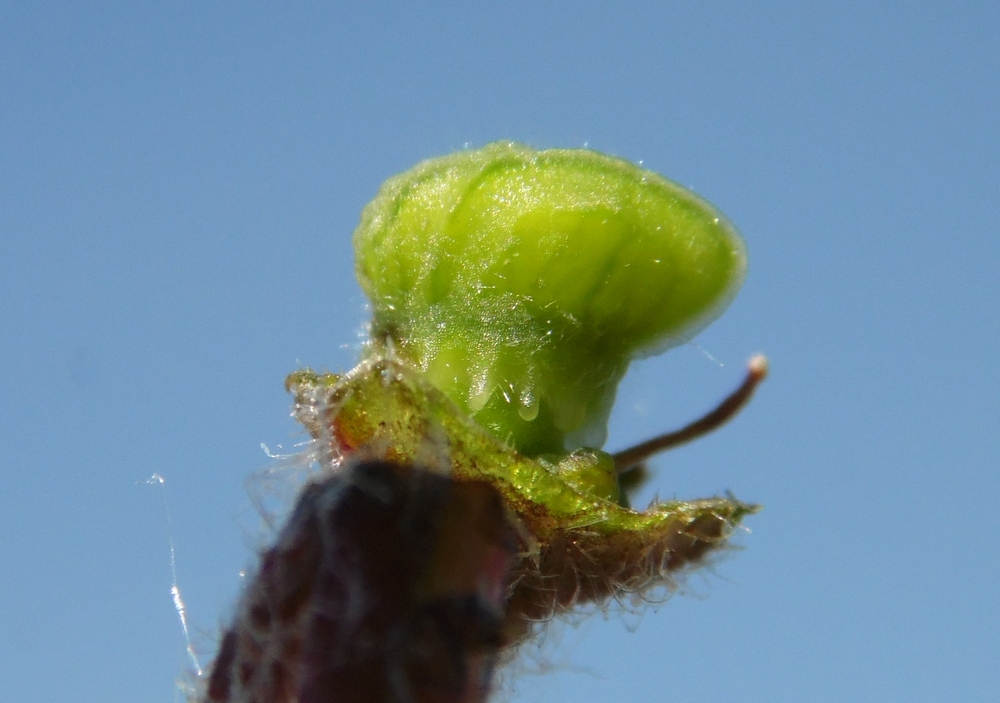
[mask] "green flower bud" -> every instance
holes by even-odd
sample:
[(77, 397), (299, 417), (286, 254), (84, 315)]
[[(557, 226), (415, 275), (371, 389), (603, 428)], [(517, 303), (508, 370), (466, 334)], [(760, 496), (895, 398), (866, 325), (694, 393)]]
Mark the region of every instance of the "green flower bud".
[(484, 426), (525, 454), (560, 453), (579, 446), (601, 447), (615, 390), (630, 360), (686, 341), (721, 313), (740, 287), (746, 270), (745, 246), (733, 226), (711, 205), (675, 183), (621, 159), (586, 150), (536, 150), (514, 143), (498, 143), (426, 161), (386, 182), (364, 212), (354, 236), (358, 277), (373, 306), (372, 354), (393, 352), (422, 371), (430, 381)]

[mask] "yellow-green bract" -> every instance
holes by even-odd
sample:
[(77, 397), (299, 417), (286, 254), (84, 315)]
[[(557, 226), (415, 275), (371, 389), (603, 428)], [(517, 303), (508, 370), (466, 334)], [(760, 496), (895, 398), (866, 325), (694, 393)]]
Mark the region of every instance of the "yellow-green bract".
[(599, 450), (578, 450), (553, 462), (543, 458), (530, 458), (513, 451), (467, 416), (410, 365), (374, 356), (340, 377), (303, 370), (289, 376), (285, 385), (296, 396), (294, 414), (317, 442), (318, 451), (348, 461), (358, 457), (439, 472), (459, 483), (485, 481), (498, 492), (519, 528), (521, 542), (507, 587), (501, 647), (514, 646), (539, 631), (540, 624), (577, 606), (604, 605), (614, 598), (624, 603), (656, 598), (674, 586), (678, 575), (702, 562), (710, 553), (723, 547), (739, 522), (759, 509), (729, 496), (686, 502), (654, 502), (644, 512), (627, 508), (612, 457)]
[(681, 186), (626, 161), (587, 150), (536, 150), (506, 141), (428, 161), (386, 182), (365, 210), (354, 236), (359, 281), (373, 304), (372, 354), (384, 355), (389, 349), (422, 371), (426, 378), (495, 435), (527, 455), (562, 453), (579, 446), (601, 447), (616, 388), (630, 360), (685, 341), (720, 314), (741, 286), (746, 270), (745, 248), (736, 230), (714, 207)]

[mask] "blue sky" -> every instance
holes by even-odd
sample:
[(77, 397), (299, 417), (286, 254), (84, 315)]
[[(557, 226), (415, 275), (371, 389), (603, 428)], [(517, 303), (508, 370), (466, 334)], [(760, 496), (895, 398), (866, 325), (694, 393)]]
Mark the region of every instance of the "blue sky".
[[(768, 353), (773, 375), (738, 421), (710, 437), (657, 459), (648, 496), (694, 498), (726, 491), (766, 506), (737, 541), (744, 547), (688, 582), (687, 592), (639, 619), (597, 616), (550, 639), (539, 658), (516, 666), (508, 701), (710, 700), (775, 701), (985, 701), (1000, 698), (998, 583), (998, 328), (1000, 223), (1000, 9), (992, 3), (482, 3), (366, 7), (345, 3), (31, 3), (0, 6), (0, 414), (4, 428), (0, 480), (0, 655), (10, 701), (171, 701), (189, 663), (170, 593), (170, 535), (198, 649), (206, 656), (261, 540), (244, 481), (270, 464), (260, 448), (298, 441), (282, 379), (301, 365), (344, 371), (355, 362), (366, 310), (352, 272), (351, 232), (381, 181), (427, 157), (498, 139), (517, 139), (541, 148), (585, 146), (642, 162), (713, 201), (743, 231), (751, 257), (747, 283), (729, 311), (693, 344), (637, 365), (621, 389), (608, 448), (619, 448), (695, 417), (736, 384), (751, 353)], [(168, 529), (160, 491), (143, 483), (154, 471), (164, 476), (172, 523)]]

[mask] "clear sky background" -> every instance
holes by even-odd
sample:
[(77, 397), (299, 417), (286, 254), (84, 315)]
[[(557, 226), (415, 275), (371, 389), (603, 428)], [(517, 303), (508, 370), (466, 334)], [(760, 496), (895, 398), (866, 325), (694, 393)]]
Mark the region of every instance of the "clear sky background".
[[(428, 157), (502, 138), (543, 147), (590, 147), (638, 161), (695, 190), (721, 208), (745, 234), (751, 261), (747, 283), (729, 311), (693, 344), (640, 364), (623, 384), (607, 447), (616, 449), (694, 418), (736, 384), (751, 353), (767, 352), (773, 374), (744, 415), (717, 434), (658, 459), (648, 496), (699, 498), (726, 490), (765, 505), (734, 551), (669, 602), (639, 619), (599, 615), (562, 631), (509, 676), (508, 701), (1000, 701), (998, 336), (1000, 241), (1000, 4), (984, 2), (864, 3), (480, 2), (358, 8), (359, 3), (36, 3), (0, 5), (0, 652), (4, 701), (170, 702), (189, 665), (171, 594), (169, 535), (176, 547), (178, 577), (204, 664), (261, 541), (245, 481), (271, 463), (260, 449), (298, 441), (282, 379), (302, 364), (337, 371), (353, 366), (366, 313), (352, 270), (351, 232), (382, 180)], [(153, 472), (163, 474), (172, 523), (168, 529), (160, 490), (143, 483)]]

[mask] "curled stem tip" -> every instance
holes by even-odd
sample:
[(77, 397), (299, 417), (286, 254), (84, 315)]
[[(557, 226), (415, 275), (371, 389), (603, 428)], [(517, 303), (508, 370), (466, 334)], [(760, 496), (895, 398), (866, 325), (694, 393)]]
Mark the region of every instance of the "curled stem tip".
[(760, 354), (751, 358), (748, 363), (746, 376), (740, 386), (712, 410), (697, 420), (677, 430), (660, 435), (613, 455), (616, 470), (620, 474), (637, 466), (659, 452), (681, 445), (713, 431), (734, 417), (749, 401), (760, 382), (764, 380), (768, 373), (768, 360), (764, 355)]

